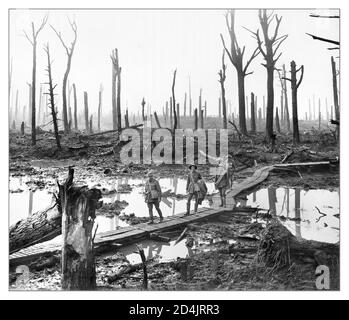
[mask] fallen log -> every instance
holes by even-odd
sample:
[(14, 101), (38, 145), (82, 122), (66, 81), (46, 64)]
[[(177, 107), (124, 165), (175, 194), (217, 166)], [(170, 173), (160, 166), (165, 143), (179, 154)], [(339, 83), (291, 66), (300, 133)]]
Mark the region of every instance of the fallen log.
[[(127, 128), (122, 128), (121, 130), (117, 129), (115, 130), (111, 130), (95, 133), (87, 135), (82, 135), (79, 137), (83, 138), (87, 138), (102, 135), (112, 133), (118, 133)], [(128, 127), (127, 129), (135, 129), (139, 128), (143, 126), (143, 124), (139, 124)]]
[(58, 204), (56, 203), (42, 211), (34, 213), (27, 218), (20, 221), (10, 227), (9, 232), (9, 240), (10, 254), (39, 243), (50, 240), (61, 234), (61, 214), (58, 208)]
[(302, 263), (312, 261), (316, 264), (330, 266), (339, 265), (339, 245), (297, 238), (284, 226), (277, 220), (274, 220), (266, 229), (262, 234), (258, 252), (258, 257), (259, 261), (263, 262), (268, 266), (279, 268), (290, 266), (294, 263)]

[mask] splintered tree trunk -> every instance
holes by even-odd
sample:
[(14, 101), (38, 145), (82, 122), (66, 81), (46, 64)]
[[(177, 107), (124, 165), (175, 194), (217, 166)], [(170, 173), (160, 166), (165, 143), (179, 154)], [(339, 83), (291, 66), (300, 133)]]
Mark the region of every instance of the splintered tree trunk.
[(161, 126), (158, 116), (156, 112), (154, 112), (154, 116), (156, 123), (159, 129), (160, 127), (161, 129)]
[(256, 132), (256, 128), (255, 113), (255, 98), (254, 93), (251, 93), (251, 133), (255, 133)]
[(125, 127), (128, 128), (130, 126), (129, 121), (129, 116), (128, 109), (126, 109), (126, 112), (124, 118), (125, 116)]
[(63, 240), (62, 251), (62, 277), (61, 284), (63, 290), (94, 290), (96, 287), (96, 276), (94, 250), (94, 236), (92, 233), (95, 217), (95, 213), (101, 194), (100, 190), (74, 186), (73, 181), (74, 170), (69, 167), (69, 174), (68, 178), (64, 184), (59, 186), (59, 197), (62, 210), (62, 236)]
[(219, 98), (218, 103), (219, 101), (218, 106), (218, 112), (219, 110), (218, 114), (220, 120), (221, 118), (221, 98)]
[(223, 85), (222, 92), (222, 103), (223, 119), (223, 129), (227, 129), (227, 109), (226, 105), (225, 90)]
[[(116, 82), (117, 74), (114, 68), (114, 66), (112, 66), (112, 114), (113, 126), (113, 130), (116, 130), (117, 128), (117, 105), (116, 100), (117, 102), (116, 95)], [(144, 111), (144, 106), (143, 108), (143, 113)], [(144, 116), (144, 113), (143, 114)]]
[(47, 69), (49, 81), (48, 86), (49, 84), (49, 101), (51, 112), (54, 131), (56, 143), (58, 149), (61, 149), (60, 139), (58, 129), (57, 117), (57, 113), (55, 105), (55, 98), (53, 82), (52, 78), (51, 65), (50, 54), (49, 47), (47, 44), (46, 50), (48, 62), (48, 67)]
[(102, 90), (99, 90), (99, 96), (98, 111), (98, 131), (102, 130), (101, 129), (101, 121), (102, 105)]
[(145, 112), (145, 101), (143, 97), (142, 101), (141, 106), (142, 104), (142, 121), (145, 122), (146, 121)]
[(184, 114), (183, 114), (185, 118), (187, 115), (187, 109), (186, 111), (187, 107), (187, 93), (185, 93), (184, 104)]
[(121, 117), (122, 119), (121, 114), (121, 69), (120, 67), (117, 78), (118, 79), (117, 88), (117, 128), (120, 132), (122, 128)]
[(76, 87), (74, 83), (73, 85), (73, 89), (74, 105), (74, 129), (77, 130), (78, 130), (78, 126), (77, 113), (77, 100)]
[(339, 246), (335, 244), (324, 243), (315, 241), (305, 240), (292, 235), (290, 231), (278, 221), (276, 220), (271, 223), (263, 233), (258, 252), (258, 259), (263, 262), (268, 266), (272, 266), (276, 268), (282, 268), (299, 263), (309, 262), (309, 259), (313, 260), (317, 265), (324, 265), (333, 267), (337, 269), (331, 271), (338, 271), (339, 263)]
[(319, 98), (319, 107), (318, 114), (319, 112), (318, 117), (318, 127), (320, 131), (321, 129), (321, 123), (322, 119), (320, 118), (322, 118), (321, 111), (321, 102)]
[(281, 133), (280, 125), (279, 114), (277, 106), (276, 108), (275, 121), (275, 125), (278, 133)]
[(181, 128), (181, 124), (180, 113), (180, 107), (178, 102), (177, 104), (177, 123), (178, 121), (177, 127), (180, 128)]
[(84, 92), (84, 106), (85, 122), (85, 128), (87, 134), (89, 131), (89, 119), (88, 102), (88, 96), (87, 92)]
[[(288, 100), (287, 87), (287, 83), (285, 78), (284, 81), (284, 109), (285, 114), (286, 126), (288, 132), (291, 130), (290, 125), (290, 114), (288, 106)], [(285, 65), (283, 65), (283, 75), (286, 79), (286, 72)]]
[[(340, 113), (338, 96), (337, 77), (336, 64), (333, 57), (331, 57), (332, 76), (333, 87), (334, 105), (335, 116), (337, 121), (340, 121)], [(339, 141), (339, 126), (337, 126), (337, 138)]]
[(204, 110), (201, 110), (200, 115), (200, 128), (203, 129), (204, 127)]
[(90, 116), (89, 129), (89, 133), (91, 133), (92, 135), (93, 131), (93, 115)]
[(198, 110), (196, 107), (194, 110), (194, 129), (197, 130), (198, 128)]
[(266, 129), (267, 139), (271, 142), (273, 135), (274, 109), (274, 66), (273, 66), (269, 68), (267, 66), (267, 110)]
[(174, 127), (173, 126), (173, 108), (172, 103), (173, 105), (172, 97), (170, 97), (170, 128)]
[(173, 130), (176, 130), (177, 128), (177, 118), (176, 105), (175, 94), (175, 90), (176, 72), (178, 70), (175, 70), (173, 75), (172, 90), (172, 99), (173, 115), (174, 121), (173, 126)]
[(300, 142), (299, 132), (298, 119), (298, 111), (297, 92), (298, 86), (299, 86), (302, 80), (303, 76), (303, 68), (302, 71), (302, 76), (298, 84), (297, 81), (297, 75), (296, 64), (293, 60), (291, 63), (291, 79), (292, 99), (292, 106), (293, 126), (293, 140), (296, 144)]
[(239, 107), (239, 127), (242, 134), (247, 134), (246, 120), (245, 113), (245, 90), (244, 75), (239, 73), (238, 74), (238, 87)]

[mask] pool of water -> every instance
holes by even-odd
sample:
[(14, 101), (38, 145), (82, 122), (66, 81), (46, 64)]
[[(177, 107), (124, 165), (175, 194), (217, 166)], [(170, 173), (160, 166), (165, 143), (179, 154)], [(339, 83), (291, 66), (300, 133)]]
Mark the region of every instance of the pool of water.
[(340, 201), (340, 196), (338, 191), (330, 191), (325, 189), (311, 190), (303, 190), (299, 188), (278, 188), (270, 187), (259, 190), (248, 195), (247, 199), (239, 200), (239, 205), (257, 207), (270, 210), (271, 214), (279, 216), (283, 224), (296, 236), (309, 240), (313, 240), (331, 243), (335, 243), (339, 241), (340, 235), (339, 205)]
[[(33, 213), (46, 208), (54, 202), (53, 192), (54, 188), (32, 190), (29, 183), (29, 178), (23, 177), (11, 177), (10, 182), (10, 189), (11, 191), (9, 196), (10, 214), (9, 220), (11, 225)], [(114, 179), (106, 180), (102, 185), (93, 180), (85, 182), (90, 187), (95, 186), (104, 190), (103, 203), (112, 203), (116, 201), (125, 201), (129, 204), (125, 208), (121, 210), (121, 214), (129, 215), (133, 214), (138, 217), (148, 217), (148, 211), (147, 206), (144, 200), (144, 189), (145, 179)], [(164, 197), (160, 207), (165, 217), (172, 216), (186, 211), (186, 199), (179, 199), (168, 197)], [(118, 228), (127, 226), (127, 223), (117, 216), (104, 216), (98, 215), (96, 219), (96, 224), (98, 224), (98, 232), (102, 232), (114, 230)], [(176, 194), (185, 195), (186, 191), (186, 180), (174, 177), (159, 179), (160, 184), (163, 192), (170, 191)], [(209, 193), (215, 192), (213, 183), (207, 183)], [(207, 207), (210, 205), (208, 200), (204, 200), (200, 207)], [(132, 192), (123, 192), (128, 184), (132, 188)], [(154, 209), (154, 214), (156, 217), (156, 212)], [(129, 187), (125, 190), (129, 191)]]

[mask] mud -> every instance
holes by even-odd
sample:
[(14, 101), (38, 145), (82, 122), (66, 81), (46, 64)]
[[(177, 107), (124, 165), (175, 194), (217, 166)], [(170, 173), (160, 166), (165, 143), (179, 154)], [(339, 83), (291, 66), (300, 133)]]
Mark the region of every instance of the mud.
[[(191, 225), (184, 239), (175, 246), (174, 242), (183, 230), (174, 230), (160, 235), (172, 239), (168, 245), (154, 241), (147, 243), (149, 290), (315, 290), (315, 262), (304, 263), (279, 270), (275, 270), (260, 263), (257, 258), (260, 235), (270, 220), (276, 217), (268, 211), (247, 211), (239, 215), (230, 212), (214, 219)], [(111, 182), (121, 178), (140, 179), (145, 175), (150, 166), (142, 165), (126, 166), (120, 163), (114, 155), (100, 156), (107, 149), (101, 144), (112, 144), (114, 138), (111, 134), (107, 139), (100, 137), (89, 140), (89, 146), (78, 150), (82, 145), (78, 134), (63, 138), (62, 143), (64, 147), (61, 153), (57, 151), (50, 133), (39, 134), (38, 146), (30, 147), (30, 137), (10, 133), (10, 177), (24, 180), (31, 191), (43, 190), (53, 194), (56, 190), (56, 180), (65, 180), (68, 166), (75, 166), (76, 182), (100, 188), (105, 197), (132, 193), (136, 186), (126, 183), (115, 187)], [(287, 162), (317, 161), (321, 159), (334, 159), (339, 155), (331, 134), (316, 135), (311, 132), (303, 135), (303, 143), (301, 147), (293, 148), (290, 143), (291, 138), (288, 134), (278, 137), (276, 150), (272, 152), (263, 141), (262, 135), (246, 138), (239, 142), (235, 136), (230, 137), (230, 148), (236, 167), (234, 182), (238, 183), (251, 176), (257, 167), (281, 162), (291, 149), (295, 150)], [(131, 248), (123, 248), (96, 258), (97, 284), (99, 290), (142, 290), (143, 269), (131, 260), (136, 257)], [(29, 271), (10, 270), (10, 289), (19, 290), (60, 290), (60, 255), (50, 255), (42, 257), (28, 266)], [(262, 188), (275, 187), (301, 188), (305, 190), (325, 189), (331, 191), (338, 191), (340, 182), (338, 169), (330, 172), (284, 172), (272, 173), (268, 179), (254, 189), (239, 195), (239, 199), (246, 199), (249, 194)], [(148, 221), (147, 213), (143, 216), (123, 212), (130, 204), (126, 201), (116, 200), (104, 203), (96, 215), (112, 217), (116, 216), (128, 225), (136, 224)], [(185, 166), (179, 165), (160, 165), (152, 167), (157, 177), (170, 177), (185, 178), (187, 173)], [(137, 265), (130, 272), (120, 276), (117, 280), (110, 282), (110, 278), (122, 268)], [(185, 200), (186, 194), (164, 190), (166, 197)], [(200, 166), (199, 170), (208, 182), (212, 182), (214, 178), (209, 175), (209, 166)], [(336, 290), (339, 286), (339, 275), (333, 275), (334, 279), (331, 289)], [(162, 255), (168, 249), (172, 254), (168, 262)], [(10, 192), (14, 194), (23, 192), (22, 188), (16, 186)], [(280, 217), (293, 222), (298, 221), (296, 217)], [(176, 247), (181, 248), (177, 258), (175, 252)]]

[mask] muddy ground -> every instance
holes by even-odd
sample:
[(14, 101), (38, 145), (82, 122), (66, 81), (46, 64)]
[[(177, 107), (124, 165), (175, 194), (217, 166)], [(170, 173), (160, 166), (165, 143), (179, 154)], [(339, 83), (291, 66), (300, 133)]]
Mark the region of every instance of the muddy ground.
[[(256, 212), (248, 209), (244, 215), (237, 215), (231, 212), (214, 219), (191, 225), (183, 241), (191, 254), (190, 258), (167, 262), (160, 262), (157, 258), (149, 259), (148, 266), (149, 290), (315, 290), (315, 265), (313, 261), (294, 264), (286, 268), (277, 269), (264, 265), (257, 257), (260, 235), (271, 218), (267, 215), (255, 219)], [(88, 147), (77, 134), (62, 138), (63, 151), (57, 152), (50, 133), (38, 134), (38, 145), (31, 148), (29, 135), (21, 136), (16, 133), (10, 133), (10, 176), (16, 177), (23, 176), (30, 177), (29, 185), (33, 189), (48, 189), (55, 193), (56, 179), (65, 180), (68, 165), (75, 166), (75, 178), (78, 183), (102, 186), (104, 180), (123, 177), (136, 178), (144, 176), (150, 166), (140, 165), (126, 166), (118, 162), (117, 155), (109, 150), (108, 146), (113, 143), (114, 136), (100, 136), (88, 139)], [(247, 177), (251, 176), (256, 168), (281, 162), (288, 155), (287, 162), (297, 162), (327, 160), (332, 160), (339, 156), (338, 149), (331, 133), (320, 134), (307, 133), (302, 137), (303, 145), (292, 147), (290, 135), (282, 135), (278, 137), (276, 149), (271, 152), (270, 147), (264, 143), (262, 135), (248, 138), (241, 141), (235, 137), (230, 137), (230, 150), (236, 165), (234, 180), (236, 184)], [(124, 254), (117, 252), (112, 252), (97, 257), (97, 285), (100, 290), (142, 290), (143, 271), (140, 264), (131, 268)], [(51, 255), (33, 263), (30, 267), (29, 281), (21, 282), (13, 269), (10, 274), (10, 288), (22, 290), (60, 290), (60, 276), (59, 257)], [(334, 169), (330, 172), (290, 172), (272, 173), (262, 186), (276, 186), (301, 187), (305, 189), (325, 188), (331, 190), (339, 190), (339, 169)], [(184, 178), (187, 173), (186, 167), (178, 165), (160, 165), (153, 168), (157, 177), (173, 175)], [(208, 182), (214, 179), (208, 175), (209, 166), (200, 166), (200, 170)], [(183, 230), (177, 230), (163, 235), (175, 241)], [(339, 288), (339, 274), (334, 274), (331, 289), (335, 290)], [(134, 218), (132, 224), (145, 222), (148, 218)], [(115, 211), (114, 207), (104, 207), (104, 214)], [(132, 269), (119, 277), (114, 277), (119, 271)]]

